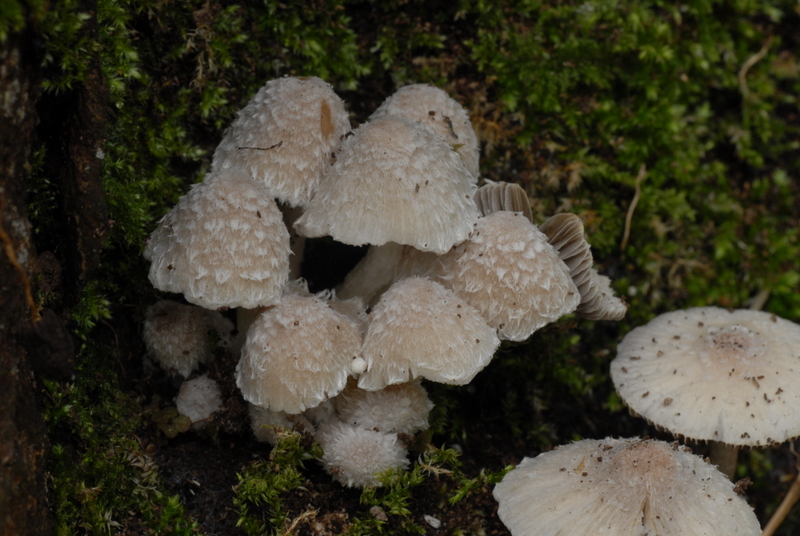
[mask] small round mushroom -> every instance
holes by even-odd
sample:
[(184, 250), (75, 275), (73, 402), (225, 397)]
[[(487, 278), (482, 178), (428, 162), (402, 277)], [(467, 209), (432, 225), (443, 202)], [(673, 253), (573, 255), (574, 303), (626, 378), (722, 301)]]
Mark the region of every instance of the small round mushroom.
[(228, 345), (234, 326), (218, 312), (205, 310), (199, 307), (168, 300), (160, 300), (146, 309), (142, 337), (149, 354), (165, 371), (173, 371), (187, 379), (202, 363), (206, 363), (213, 356), (210, 335), (212, 330), (217, 332), (221, 345)]
[(290, 249), (288, 232), (284, 225), (280, 211), (265, 189), (246, 175), (228, 170), (211, 173), (202, 183), (195, 185), (161, 221), (146, 245), (144, 257), (151, 262), (149, 278), (155, 288), (167, 292), (182, 293), (187, 301), (208, 309), (239, 307), (251, 309), (277, 302), (288, 279)]
[(450, 146), (420, 126), (406, 119), (390, 116), (362, 125), (344, 142), (337, 159), (303, 215), (294, 224), (300, 235), (309, 237), (330, 236), (342, 243), (353, 245), (382, 245), (390, 242), (411, 245), (420, 250), (443, 253), (467, 237), (478, 215), (472, 196), (475, 188), (463, 163)]
[(800, 413), (796, 409), (800, 403), (800, 361), (797, 350), (800, 346), (800, 326), (767, 312), (748, 310), (729, 310), (716, 307), (699, 307), (665, 313), (628, 333), (618, 346), (616, 358), (611, 362), (611, 376), (619, 395), (634, 412), (658, 426), (690, 439), (713, 441), (735, 446), (767, 446), (800, 436)]
[(339, 419), (349, 424), (366, 429), (392, 433), (414, 434), (428, 428), (428, 416), (433, 405), (420, 381), (414, 381), (401, 384), (391, 385), (376, 391), (368, 391), (357, 387), (355, 382), (350, 383), (339, 395), (333, 399)]
[(466, 384), (489, 363), (500, 342), (493, 329), (488, 326), (477, 310), (439, 284), (426, 278), (412, 277), (395, 282), (382, 296), (370, 314), (370, 321), (360, 354), (366, 362), (366, 371), (359, 377), (359, 388), (376, 391), (392, 384), (404, 383), (416, 378), (425, 378), (436, 382), (460, 385)]
[(514, 536), (550, 536), (559, 534), (625, 536), (643, 535), (676, 536), (756, 536), (760, 534), (759, 522), (749, 505), (735, 493), (733, 484), (711, 465), (684, 448), (653, 440), (607, 438), (603, 440), (583, 440), (524, 460), (496, 486), (493, 493), (499, 504), (498, 515)]
[(221, 391), (218, 383), (206, 375), (202, 375), (182, 383), (175, 401), (178, 412), (189, 418), (195, 430), (203, 427), (215, 412), (219, 411), (222, 405)]
[(234, 169), (253, 177), (264, 184), (270, 195), (289, 205), (303, 207), (307, 205), (331, 162), (331, 156), (341, 139), (350, 129), (349, 118), (342, 101), (327, 83), (316, 77), (297, 78), (285, 77), (267, 82), (236, 117), (213, 154), (212, 170)]
[(545, 236), (532, 223), (519, 213), (500, 211), (479, 219), (470, 237), (433, 263), (429, 273), (458, 296), (480, 311), (491, 327), (496, 329), (501, 340), (521, 341), (527, 339), (534, 331), (566, 314), (574, 311), (580, 301), (580, 295), (569, 274), (569, 270)]
[(464, 108), (444, 91), (432, 85), (426, 84), (413, 84), (402, 87), (384, 101), (369, 119), (373, 120), (388, 116), (400, 116), (416, 122), (436, 135), (441, 139), (455, 148), (473, 178), (476, 182), (479, 174), (479, 148), (477, 138), (468, 114)]
[(345, 387), (352, 361), (356, 358), (361, 344), (361, 338), (356, 327), (343, 315), (332, 310), (325, 301), (315, 296), (303, 296), (290, 292), (283, 296), (281, 303), (262, 312), (249, 328), (236, 371), (236, 382), (246, 401), (271, 410), (295, 414), (316, 406), (325, 400), (336, 395)]
[(322, 463), (324, 468), (337, 481), (348, 487), (382, 486), (377, 475), (391, 469), (404, 470), (409, 464), (405, 447), (399, 441), (397, 435), (358, 427), (334, 420), (320, 426), (316, 438), (323, 450)]

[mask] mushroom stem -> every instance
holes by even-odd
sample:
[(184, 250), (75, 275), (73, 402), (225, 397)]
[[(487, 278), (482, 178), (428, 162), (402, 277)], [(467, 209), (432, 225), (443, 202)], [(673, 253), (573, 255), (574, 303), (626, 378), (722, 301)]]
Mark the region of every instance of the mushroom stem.
[(710, 441), (710, 459), (712, 464), (717, 466), (720, 471), (726, 475), (729, 479), (733, 481), (735, 477), (739, 447), (716, 441)]
[(763, 531), (761, 536), (772, 536), (789, 513), (794, 504), (800, 499), (800, 472), (798, 475), (779, 506), (770, 519)]
[(342, 300), (360, 296), (366, 304), (391, 285), (394, 279), (397, 266), (400, 261), (403, 250), (403, 245), (393, 242), (389, 242), (379, 246), (371, 245), (366, 255), (350, 272), (336, 292), (337, 297)]
[(291, 256), (289, 258), (289, 280), (293, 280), (301, 277), (301, 269), (304, 256), (306, 237), (299, 234), (294, 228), (294, 223), (303, 213), (303, 209), (299, 207), (294, 207), (281, 203), (279, 207), (283, 216), (283, 220), (288, 230), (290, 237)]
[(236, 309), (236, 322), (237, 334), (231, 346), (232, 353), (237, 356), (240, 354), (242, 347), (245, 341), (247, 332), (250, 326), (255, 320), (258, 314), (263, 309), (259, 308), (254, 308), (250, 309), (241, 307)]

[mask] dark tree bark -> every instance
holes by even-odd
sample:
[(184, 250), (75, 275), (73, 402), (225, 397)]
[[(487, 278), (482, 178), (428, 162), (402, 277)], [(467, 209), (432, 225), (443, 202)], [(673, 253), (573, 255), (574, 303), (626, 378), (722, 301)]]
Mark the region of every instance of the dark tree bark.
[(0, 409), (0, 531), (0, 535), (46, 535), (52, 533), (52, 520), (48, 509), (45, 464), (48, 445), (45, 426), (36, 397), (34, 379), (25, 351), (20, 342), (20, 334), (31, 327), (38, 318), (32, 296), (31, 281), (35, 254), (31, 239), (31, 227), (25, 209), (26, 182), (30, 174), (29, 159), (36, 121), (35, 104), (39, 93), (38, 70), (41, 60), (31, 49), (32, 37), (24, 32), (11, 35), (0, 48)]

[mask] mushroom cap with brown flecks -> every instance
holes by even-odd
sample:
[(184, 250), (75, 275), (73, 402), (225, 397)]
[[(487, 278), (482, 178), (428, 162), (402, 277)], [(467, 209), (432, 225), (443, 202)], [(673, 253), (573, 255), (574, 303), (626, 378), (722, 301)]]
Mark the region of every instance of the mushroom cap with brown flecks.
[(238, 112), (237, 117), (225, 133), (213, 156), (212, 170), (234, 169), (245, 173), (264, 184), (271, 196), (292, 206), (306, 207), (331, 162), (332, 154), (350, 128), (349, 118), (342, 101), (327, 83), (316, 77), (284, 77), (267, 82), (242, 110)]
[(501, 340), (521, 341), (526, 339), (536, 330), (566, 314), (573, 312), (580, 301), (580, 295), (565, 265), (547, 239), (532, 223), (519, 213), (500, 211), (479, 219), (469, 238), (432, 263), (429, 273), (458, 296), (480, 311), (491, 327), (496, 329)]
[(498, 338), (477, 310), (441, 285), (426, 278), (412, 277), (395, 282), (382, 296), (370, 314), (370, 320), (360, 353), (366, 364), (366, 370), (359, 378), (359, 388), (378, 391), (388, 385), (404, 383), (416, 378), (423, 378), (442, 383), (462, 385), (467, 383), (488, 364), (499, 344)]
[(278, 207), (263, 187), (242, 173), (227, 170), (211, 174), (201, 183), (195, 184), (164, 217), (150, 237), (144, 252), (145, 258), (151, 261), (149, 278), (155, 288), (167, 292), (182, 293), (187, 301), (208, 309), (231, 307), (252, 308), (271, 305), (279, 300), (289, 272), (289, 236)]
[(289, 414), (297, 414), (314, 407), (337, 394), (345, 387), (353, 359), (357, 356), (361, 343), (361, 338), (356, 327), (343, 315), (332, 310), (325, 301), (315, 296), (300, 296), (292, 291), (284, 295), (280, 303), (259, 314), (248, 330), (241, 357), (236, 369), (236, 382), (246, 401), (273, 411), (283, 411)]
[(468, 236), (478, 215), (473, 198), (475, 188), (463, 163), (450, 146), (420, 126), (404, 118), (389, 116), (363, 125), (356, 130), (353, 136), (345, 140), (337, 159), (304, 213), (293, 225), (300, 235), (309, 237), (330, 236), (342, 243), (353, 245), (396, 243), (410, 245), (423, 251), (445, 252)]
[(554, 536), (562, 534), (577, 536), (637, 536), (644, 535), (677, 536), (757, 536), (761, 532), (757, 518), (746, 501), (735, 493), (733, 484), (714, 467), (682, 447), (654, 440), (608, 438), (604, 440), (583, 440), (524, 460), (496, 486), (493, 493), (499, 504), (498, 515), (514, 536)]
[(729, 310), (716, 307), (700, 307), (665, 313), (628, 333), (618, 346), (617, 356), (611, 364), (611, 376), (619, 395), (635, 413), (675, 434), (698, 440), (712, 440), (739, 446), (772, 445), (800, 436), (800, 345), (800, 325), (762, 311), (746, 310)]
[(400, 116), (418, 123), (455, 148), (473, 179), (477, 181), (479, 173), (479, 149), (477, 137), (467, 112), (460, 104), (441, 89), (429, 84), (412, 84), (400, 88), (383, 102), (371, 115), (370, 120), (388, 116)]

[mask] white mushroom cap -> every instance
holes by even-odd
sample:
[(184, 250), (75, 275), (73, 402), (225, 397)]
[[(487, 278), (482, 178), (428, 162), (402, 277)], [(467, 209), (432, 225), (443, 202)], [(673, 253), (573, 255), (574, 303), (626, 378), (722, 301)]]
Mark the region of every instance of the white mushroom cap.
[(236, 119), (228, 129), (214, 154), (212, 170), (235, 169), (255, 178), (266, 186), (271, 196), (291, 205), (304, 207), (308, 203), (331, 161), (331, 155), (350, 128), (348, 115), (341, 100), (327, 83), (317, 77), (301, 78), (285, 77), (268, 82), (238, 114)]
[(453, 290), (455, 294), (480, 311), (491, 327), (496, 328), (502, 340), (523, 341), (541, 327), (575, 310), (580, 300), (580, 295), (569, 274), (569, 270), (541, 232), (520, 213), (500, 211), (479, 219), (469, 239), (455, 247), (436, 262), (432, 271), (445, 286)]
[(370, 314), (371, 318), (360, 354), (366, 362), (367, 370), (359, 377), (359, 388), (376, 390), (392, 384), (404, 383), (416, 378), (426, 378), (436, 382), (460, 385), (466, 384), (489, 363), (499, 343), (496, 334), (474, 308), (440, 285), (426, 278), (413, 277), (401, 280), (393, 284), (382, 296)]
[(302, 236), (313, 237), (329, 235), (339, 242), (354, 245), (395, 243), (411, 245), (420, 250), (442, 253), (467, 237), (479, 214), (472, 198), (475, 188), (463, 163), (451, 147), (417, 124), (398, 117), (386, 117), (361, 126), (343, 145), (336, 163), (330, 169), (329, 175), (321, 184), (303, 216), (295, 222), (295, 228)]
[(182, 383), (175, 401), (178, 412), (190, 419), (195, 429), (203, 426), (212, 415), (222, 407), (221, 391), (217, 382), (207, 376), (206, 374)]
[(758, 521), (750, 506), (734, 492), (732, 483), (711, 465), (687, 451), (660, 441), (609, 438), (604, 440), (583, 440), (531, 458), (526, 458), (495, 487), (494, 496), (499, 504), (498, 515), (514, 536), (554, 536), (559, 534), (625, 536), (651, 535), (668, 536), (758, 536), (761, 532)]
[(761, 311), (745, 310), (730, 311), (715, 307), (699, 307), (663, 314), (628, 333), (618, 346), (617, 356), (611, 364), (611, 375), (618, 393), (633, 411), (655, 424), (676, 434), (697, 440), (712, 440), (738, 446), (770, 445), (800, 436), (800, 333), (800, 325)]
[(428, 417), (433, 404), (428, 397), (426, 391), (419, 381), (393, 385), (374, 392), (358, 388), (353, 381), (333, 400), (340, 420), (349, 424), (366, 429), (392, 433), (414, 434), (428, 428)]
[(173, 370), (186, 378), (203, 363), (207, 362), (212, 356), (210, 331), (214, 330), (218, 332), (221, 340), (226, 342), (233, 328), (233, 324), (216, 311), (209, 311), (199, 307), (168, 300), (160, 300), (146, 309), (142, 337), (149, 354), (165, 371)]
[(303, 414), (288, 414), (282, 411), (274, 411), (252, 404), (248, 404), (248, 413), (250, 421), (250, 425), (255, 437), (258, 441), (268, 443), (272, 445), (277, 444), (280, 438), (276, 429), (280, 428), (288, 430), (292, 430), (298, 428), (314, 432), (314, 426), (307, 420)]
[(383, 102), (370, 118), (372, 120), (388, 116), (399, 116), (417, 122), (447, 143), (457, 147), (457, 151), (473, 178), (477, 181), (479, 173), (479, 150), (477, 138), (468, 114), (464, 108), (444, 91), (430, 84), (412, 84), (400, 88)]
[(539, 230), (546, 234), (549, 241), (558, 252), (560, 257), (569, 268), (571, 276), (581, 295), (581, 301), (576, 310), (577, 315), (592, 320), (621, 320), (627, 312), (627, 305), (615, 295), (611, 287), (611, 280), (593, 269), (593, 258), (590, 246), (585, 237), (583, 224), (576, 214), (563, 213), (551, 217), (539, 226)]
[(161, 221), (151, 236), (144, 252), (145, 258), (151, 261), (149, 276), (151, 283), (159, 290), (183, 294), (187, 301), (209, 309), (228, 307), (252, 308), (270, 305), (278, 301), (288, 279), (289, 261), (289, 235), (277, 206), (263, 187), (245, 175), (229, 171), (208, 175), (204, 182), (195, 185)]
[(314, 296), (304, 297), (289, 293), (283, 297), (281, 303), (260, 313), (249, 329), (236, 372), (237, 385), (248, 402), (273, 410), (295, 414), (316, 406), (328, 398), (336, 395), (345, 387), (351, 363), (358, 353), (361, 343), (361, 338), (356, 327), (344, 316), (334, 311), (322, 300)]
[(331, 421), (320, 426), (316, 438), (324, 452), (321, 460), (324, 468), (337, 481), (349, 487), (382, 486), (376, 475), (391, 469), (401, 470), (408, 467), (407, 451), (398, 440), (397, 435), (357, 427), (338, 421)]

